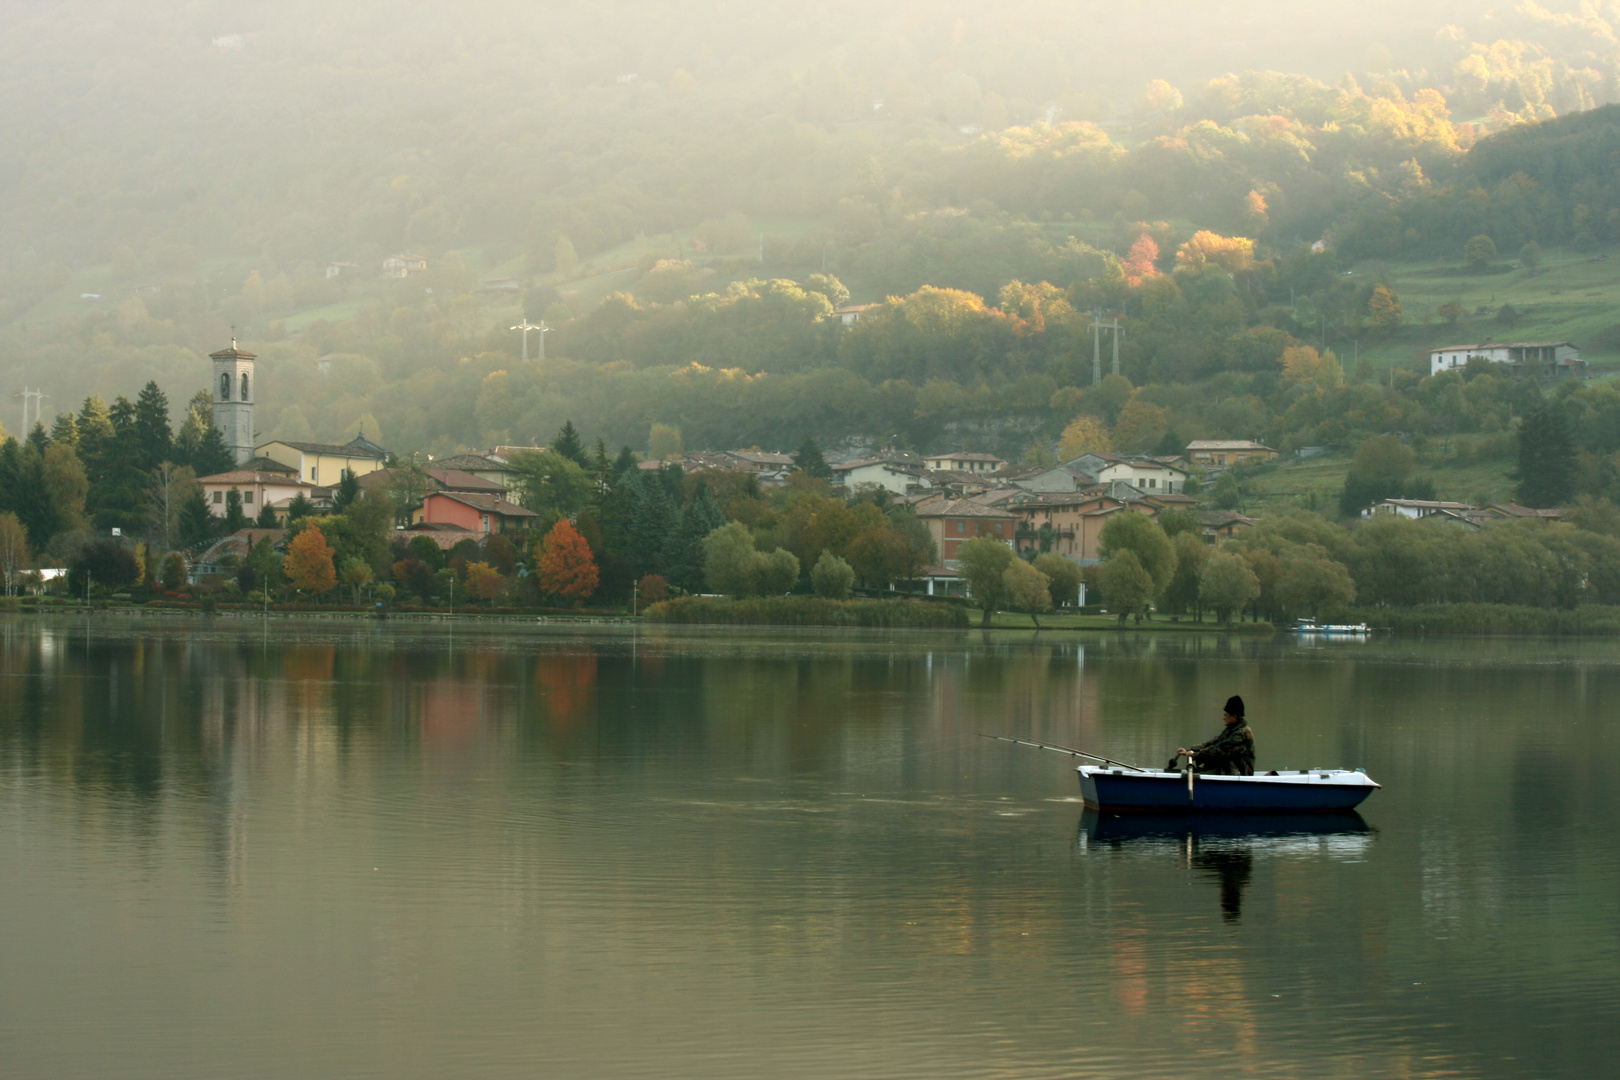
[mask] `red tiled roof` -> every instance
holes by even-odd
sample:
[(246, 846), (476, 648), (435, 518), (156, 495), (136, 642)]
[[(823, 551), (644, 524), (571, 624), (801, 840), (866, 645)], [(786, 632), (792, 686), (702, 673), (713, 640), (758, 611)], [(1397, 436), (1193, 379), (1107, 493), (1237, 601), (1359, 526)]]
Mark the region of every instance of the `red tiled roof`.
[(534, 512), (495, 496), (479, 493), (444, 491), (430, 494), (427, 498), (444, 498), (453, 500), (473, 508), (483, 513), (491, 513), (506, 517), (538, 517), (539, 515)]

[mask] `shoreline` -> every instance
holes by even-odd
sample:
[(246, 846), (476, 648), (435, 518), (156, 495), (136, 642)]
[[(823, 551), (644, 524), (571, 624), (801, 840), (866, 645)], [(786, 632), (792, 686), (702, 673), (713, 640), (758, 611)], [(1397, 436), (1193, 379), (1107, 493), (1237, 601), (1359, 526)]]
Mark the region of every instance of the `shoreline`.
[[(532, 613), (425, 610), (392, 610), (382, 619), (371, 609), (326, 610), (220, 609), (210, 612), (198, 608), (125, 605), (12, 604), (0, 606), (0, 615), (80, 619), (92, 617), (190, 619), (228, 619), (240, 623), (249, 621), (310, 622), (438, 624), (518, 628), (528, 626), (688, 626), (692, 627), (827, 630), (863, 628), (843, 622), (662, 620), (601, 611), (574, 614), (552, 611)], [(1588, 607), (1566, 610), (1478, 605), (1352, 611), (1351, 618), (1371, 625), (1377, 639), (1525, 637), (1555, 639), (1601, 639), (1620, 637), (1620, 607)], [(868, 629), (943, 631), (1033, 635), (1098, 634), (1185, 635), (1257, 638), (1291, 633), (1289, 627), (1265, 622), (1234, 622), (1232, 626), (1165, 617), (1119, 626), (1115, 617), (1106, 615), (1045, 615), (1036, 627), (1027, 614), (1001, 611), (994, 614), (990, 627), (981, 626), (978, 612), (972, 612), (965, 625), (873, 625)]]

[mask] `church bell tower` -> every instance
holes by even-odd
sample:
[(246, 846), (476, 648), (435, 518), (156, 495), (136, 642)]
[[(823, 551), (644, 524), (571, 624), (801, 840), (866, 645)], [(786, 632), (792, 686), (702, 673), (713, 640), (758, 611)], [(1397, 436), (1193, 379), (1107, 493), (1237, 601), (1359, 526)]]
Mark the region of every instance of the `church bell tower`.
[(244, 464), (254, 457), (253, 403), (255, 354), (238, 349), (234, 336), (230, 348), (210, 354), (213, 365), (213, 421), (238, 465)]

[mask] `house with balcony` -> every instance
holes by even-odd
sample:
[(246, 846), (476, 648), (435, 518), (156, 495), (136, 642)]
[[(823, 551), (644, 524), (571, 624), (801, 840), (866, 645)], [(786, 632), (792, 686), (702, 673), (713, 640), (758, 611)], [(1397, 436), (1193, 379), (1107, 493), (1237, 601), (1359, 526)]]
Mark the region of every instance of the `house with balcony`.
[(1477, 344), (1444, 346), (1430, 351), (1431, 375), (1464, 368), (1472, 360), (1480, 360), (1503, 366), (1507, 373), (1515, 377), (1553, 378), (1585, 375), (1588, 363), (1581, 359), (1578, 347), (1569, 341), (1545, 342), (1513, 342), (1493, 343), (1489, 341)]
[(1143, 500), (1127, 501), (1106, 489), (1093, 489), (1066, 495), (1046, 495), (1031, 498), (1014, 506), (1021, 519), (1016, 538), (1016, 546), (1021, 553), (1036, 554), (1049, 551), (1071, 559), (1084, 566), (1097, 564), (1100, 560), (1100, 533), (1107, 520), (1114, 514), (1125, 512), (1143, 512), (1155, 517), (1158, 509)]
[(925, 466), (931, 470), (957, 472), (976, 475), (992, 473), (1004, 468), (1009, 464), (1006, 460), (989, 453), (964, 451), (955, 453), (932, 455), (925, 459)]
[(974, 500), (939, 497), (918, 502), (912, 509), (928, 530), (941, 562), (950, 569), (962, 544), (979, 537), (987, 537), (1014, 547), (1020, 515), (1013, 510), (988, 506)]

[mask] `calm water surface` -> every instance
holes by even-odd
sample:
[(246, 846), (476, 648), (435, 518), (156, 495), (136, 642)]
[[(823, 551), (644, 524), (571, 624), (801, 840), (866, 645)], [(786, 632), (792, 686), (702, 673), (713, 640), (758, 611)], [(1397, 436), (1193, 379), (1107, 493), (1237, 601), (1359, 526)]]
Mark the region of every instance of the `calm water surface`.
[[(518, 633), (418, 626), (14, 618), (0, 622), (0, 1072), (8, 1077), (1510, 1077), (1613, 1076), (1620, 1049), (1620, 649), (1611, 644), (1508, 641), (1308, 644), (1133, 636), (662, 632), (541, 628)], [(1257, 832), (1217, 821), (1202, 829), (1083, 814), (1070, 759), (975, 738), (979, 730), (1048, 739), (1150, 764), (1218, 727), (1219, 705), (1234, 691), (1248, 699), (1262, 767), (1364, 766), (1383, 785), (1353, 818)]]

